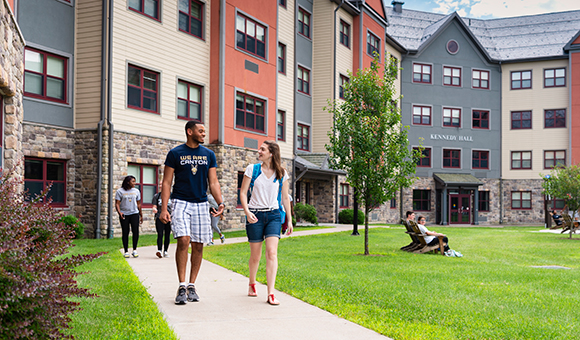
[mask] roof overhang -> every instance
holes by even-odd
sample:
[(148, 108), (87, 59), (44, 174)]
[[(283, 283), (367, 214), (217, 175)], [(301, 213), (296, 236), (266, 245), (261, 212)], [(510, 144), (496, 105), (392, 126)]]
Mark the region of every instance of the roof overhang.
[(434, 173), (433, 176), (436, 182), (445, 186), (465, 186), (463, 187), (472, 186), (479, 186), (484, 184), (482, 182), (471, 174), (466, 174), (444, 173)]
[(317, 179), (329, 180), (331, 176), (332, 177), (342, 175), (346, 175), (346, 171), (324, 168), (308, 161), (300, 156), (296, 156), (294, 160), (295, 160), (295, 168), (297, 171), (295, 180), (298, 180), (303, 177)]
[(339, 5), (340, 6), (342, 2), (342, 8), (352, 15), (355, 16), (359, 15), (360, 14), (360, 10), (357, 7), (350, 3), (350, 1), (344, 0), (329, 0)]

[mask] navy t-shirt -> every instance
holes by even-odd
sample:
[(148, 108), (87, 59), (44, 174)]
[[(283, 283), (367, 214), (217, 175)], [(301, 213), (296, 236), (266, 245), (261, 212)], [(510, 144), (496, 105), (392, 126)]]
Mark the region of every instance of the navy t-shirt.
[(198, 203), (207, 201), (208, 173), (210, 168), (215, 168), (217, 166), (215, 153), (204, 146), (200, 145), (196, 148), (192, 148), (184, 144), (170, 150), (165, 161), (165, 165), (174, 169), (175, 179), (171, 198)]

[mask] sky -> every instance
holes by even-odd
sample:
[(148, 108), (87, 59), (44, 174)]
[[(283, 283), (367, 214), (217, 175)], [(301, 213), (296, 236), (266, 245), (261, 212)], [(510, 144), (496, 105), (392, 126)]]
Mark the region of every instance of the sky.
[[(400, 0), (404, 2), (403, 8), (444, 14), (448, 14), (457, 11), (459, 15), (463, 17), (487, 19), (538, 14), (552, 12), (557, 12), (573, 10), (580, 10), (580, 0)], [(390, 0), (386, 0), (387, 4), (390, 5)]]

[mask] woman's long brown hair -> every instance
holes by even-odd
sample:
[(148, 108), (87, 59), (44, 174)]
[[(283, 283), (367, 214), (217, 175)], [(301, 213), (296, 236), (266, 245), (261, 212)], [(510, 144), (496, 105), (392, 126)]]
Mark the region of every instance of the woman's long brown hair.
[(280, 148), (278, 144), (274, 141), (272, 140), (263, 141), (268, 147), (269, 152), (272, 154), (271, 164), (271, 168), (275, 170), (276, 174), (276, 179), (282, 179), (284, 175), (284, 169), (281, 165), (281, 159)]

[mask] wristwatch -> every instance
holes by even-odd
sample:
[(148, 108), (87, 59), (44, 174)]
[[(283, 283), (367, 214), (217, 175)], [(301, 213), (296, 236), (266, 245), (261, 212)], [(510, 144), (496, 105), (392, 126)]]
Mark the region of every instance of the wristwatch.
[(218, 207), (222, 205), (223, 205), (225, 209), (226, 206), (224, 202), (223, 202), (219, 204), (218, 203)]

